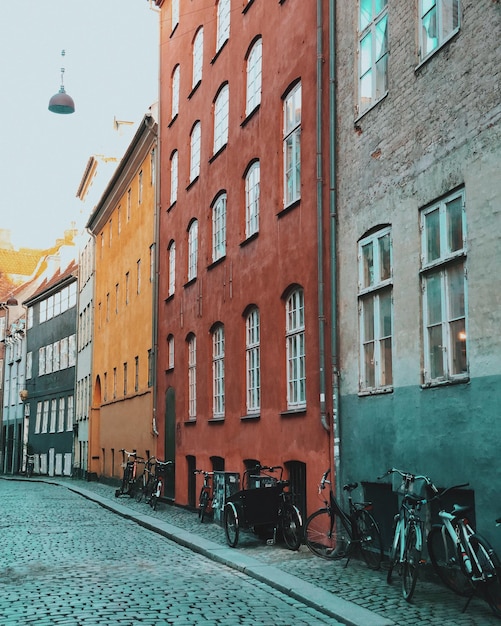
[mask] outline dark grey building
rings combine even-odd
[[[35,456],[35,473],[54,475],[71,475],[73,464],[74,417],[75,407],[74,393],[75,385],[77,308],[77,265],[73,260],[65,269],[57,271],[51,278],[44,282],[34,295],[24,302],[27,308],[28,318],[26,373],[26,385],[28,393],[29,414],[28,451]]]

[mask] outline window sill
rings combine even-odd
[[[210,157],[209,162],[210,163],[214,162],[221,153],[225,150],[227,146],[227,142],[222,146]]]
[[[389,91],[386,91],[381,98],[377,99],[366,108],[362,113],[358,114],[354,121],[354,127],[356,131],[361,132],[361,127],[360,129],[359,123],[366,115],[376,107],[384,100],[385,100],[388,95]]]
[[[170,294],[167,298],[165,298],[164,302],[167,303],[171,301],[172,300],[173,300],[175,293]]]
[[[394,392],[394,388],[391,386],[386,387],[360,390],[358,393],[358,397],[369,397],[379,395],[386,395]]]
[[[419,62],[414,71],[419,73],[419,70],[445,46],[459,34],[460,29],[459,27],[453,31],[448,35],[446,39],[435,48],[425,57]]]
[[[184,284],[184,288],[188,288],[189,287],[195,283],[197,279],[197,277],[195,277],[191,279]]]
[[[224,255],[219,258],[211,263],[211,264],[207,266],[207,270],[209,271],[213,269],[215,267],[220,264],[226,259],[226,255]]]
[[[451,379],[430,381],[426,382],[421,385],[421,389],[425,390],[428,389],[433,389],[455,385],[464,384],[469,384],[471,378],[467,375]]]
[[[168,214],[172,209],[173,209],[176,204],[177,200],[174,200],[169,206],[166,210]]]
[[[258,421],[260,418],[260,413],[257,413],[253,414],[248,414],[240,417],[241,421]]]
[[[301,199],[299,198],[290,204],[284,207],[276,214],[278,218],[280,218],[287,214],[295,208],[300,205]]]
[[[225,417],[223,416],[221,417],[215,417],[208,419],[208,424],[219,424],[224,423],[225,419]]]
[[[168,129],[169,128],[173,125],[176,120],[178,116],[178,114],[176,113],[169,123],[168,125]]]
[[[209,63],[214,64],[228,43],[228,38],[227,38],[216,52],[216,53]]]
[[[260,108],[260,104],[259,102],[252,110],[249,114],[247,114],[243,120],[240,125],[241,127],[245,127],[250,120],[256,115]]]
[[[247,4],[244,7],[242,11],[244,14],[248,11],[251,5],[253,4],[254,0],[248,0]]]
[[[285,418],[292,417],[297,417],[306,415],[306,406],[298,408],[294,409],[289,409],[280,413],[280,416]]]
[[[201,79],[197,81],[197,82],[192,88],[192,89],[188,95],[188,99],[189,101],[198,89],[201,84]]]
[[[186,191],[190,190],[198,180],[199,179],[199,175],[198,175],[192,180],[191,180],[186,188]]]
[[[241,246],[239,247],[244,247],[253,241],[257,239],[259,235],[259,230],[248,237],[239,244]]]
[[[184,420],[184,425],[187,426],[191,426],[196,425],[197,421],[196,418],[191,418]]]

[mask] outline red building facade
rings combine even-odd
[[[332,462],[330,381],[325,364],[329,362],[329,335],[323,310],[329,292],[323,281],[330,267],[323,233],[329,229],[323,201],[321,140],[318,108],[324,69],[319,70],[317,49],[321,41],[317,27],[317,3],[300,0],[207,0],[203,2],[156,0],[161,13],[159,286],[157,367],[158,373],[157,425],[160,432],[158,454],[176,460],[175,499],[179,504],[195,504],[195,467],[240,472],[256,461],[266,465],[284,465],[303,513],[316,507],[316,485],[321,474]]]

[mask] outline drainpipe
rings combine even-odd
[[[332,426],[333,430],[333,446],[336,493],[341,494],[341,458],[339,394],[338,343],[337,296],[337,211],[336,188],[336,90],[335,74],[336,62],[335,56],[336,48],[335,36],[336,32],[336,0],[329,0],[329,201],[330,223],[330,253],[331,281],[330,288],[331,300],[330,307],[331,319],[331,365],[333,404]]]
[[[323,257],[323,190],[322,129],[322,93],[323,39],[323,27],[322,0],[317,0],[317,103],[316,122],[317,136],[316,140],[317,182],[317,234],[318,298],[319,358],[319,399],[321,424],[326,431],[330,432],[330,428],[327,420],[326,405],[325,340],[324,286]]]

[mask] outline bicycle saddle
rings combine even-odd
[[[358,487],[358,483],[356,482],[354,483],[350,483],[343,486],[343,490],[346,491],[350,492],[357,488]]]
[[[472,507],[471,506],[454,504],[451,513],[456,517],[460,517],[461,515],[471,511]]]

